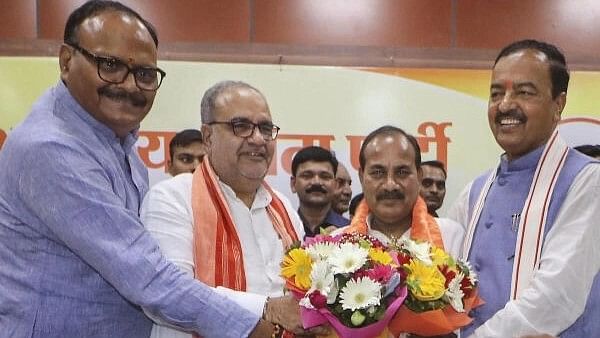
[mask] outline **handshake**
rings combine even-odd
[[[313,327],[306,330],[303,328],[298,301],[291,295],[287,295],[281,297],[267,298],[263,312],[263,316],[249,337],[252,338],[277,338],[282,336],[284,330],[293,333],[297,337],[312,337],[316,335],[328,335],[330,332],[330,328],[324,325]]]

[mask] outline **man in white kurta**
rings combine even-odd
[[[265,207],[271,202],[271,196],[261,187],[257,192],[253,205],[249,208],[239,199],[231,188],[223,182],[219,182],[231,211],[244,254],[244,266],[247,278],[247,293],[217,286],[216,290],[259,316],[262,314],[266,298],[283,296],[284,282],[280,275],[280,266],[285,250],[272,226]],[[191,200],[192,174],[185,173],[156,184],[147,195],[142,206],[141,213],[142,220],[148,230],[157,240],[164,255],[176,264],[185,272],[192,275],[194,270],[193,247],[193,216]],[[190,334],[165,325],[154,324],[151,338],[192,338]],[[304,236],[302,223],[287,198],[278,194],[287,209],[299,238]]]
[[[161,249],[167,258],[179,265],[183,271],[194,276],[263,318],[258,324],[265,336],[279,336],[283,329],[297,334],[328,333],[327,329],[320,327],[304,330],[301,323],[298,301],[290,295],[283,296],[284,280],[279,276],[281,259],[288,246],[303,238],[302,224],[287,199],[271,189],[264,180],[275,151],[275,142],[279,129],[273,122],[266,99],[257,89],[243,82],[224,81],[214,85],[205,92],[201,105],[202,133],[209,152],[200,166],[191,174],[183,174],[158,184],[147,194],[141,209],[141,217],[147,228],[157,239]],[[166,326],[159,320],[151,332],[154,338],[187,338],[191,335]],[[157,317],[147,312],[150,317]]]

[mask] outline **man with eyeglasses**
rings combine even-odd
[[[157,238],[162,252],[190,275],[214,287],[216,291],[234,300],[255,314],[276,325],[275,333],[284,329],[297,334],[323,334],[329,331],[321,326],[307,331],[302,329],[298,303],[293,297],[283,295],[284,281],[280,275],[280,263],[287,248],[303,238],[304,233],[301,222],[287,198],[272,189],[264,180],[275,152],[275,140],[280,128],[273,124],[269,107],[263,94],[245,82],[224,81],[214,85],[205,92],[201,104],[202,132],[208,153],[193,174],[185,173],[155,184],[142,203],[141,216],[146,228]],[[151,337],[192,337],[165,325],[155,325]]]
[[[61,81],[40,98],[24,121],[12,131],[0,153],[0,305],[0,334],[4,337],[96,337],[147,338],[153,323],[141,312],[140,305],[155,317],[207,337],[257,337],[271,336],[274,326],[185,274],[161,254],[157,243],[145,229],[139,218],[139,207],[148,187],[148,174],[134,147],[138,126],[149,111],[165,73],[156,67],[158,39],[154,28],[136,12],[120,3],[109,1],[89,1],[69,15],[59,57]]]

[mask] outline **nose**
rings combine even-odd
[[[135,77],[133,72],[129,72],[121,85],[125,89],[129,92],[131,92],[139,90],[136,83]]]
[[[385,180],[384,183],[384,188],[391,190],[392,190],[398,187],[399,185],[399,184],[396,180],[392,171],[390,171],[387,175]]]
[[[247,138],[249,143],[256,144],[264,144],[267,142],[264,138],[260,132],[258,125],[254,125],[253,127],[252,134]]]
[[[512,91],[508,90],[504,93],[504,94],[498,105],[498,109],[502,112],[505,112],[510,110],[514,108],[514,104],[513,95]]]
[[[193,162],[192,163],[193,167],[195,168],[201,163],[201,159],[199,158],[194,158]]]

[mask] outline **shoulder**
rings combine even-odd
[[[168,178],[161,181],[153,185],[150,190],[150,193],[168,195],[176,196],[177,195],[190,195],[191,191],[193,178],[193,174],[187,173],[184,173]]]
[[[458,257],[460,253],[461,248],[465,235],[465,230],[462,225],[450,219],[446,218],[436,218],[442,234],[442,238],[446,251],[452,255]]]
[[[464,226],[459,223],[458,222],[448,218],[435,218],[443,234],[455,234],[457,235],[464,234]]]
[[[164,208],[167,205],[175,206],[177,205],[186,210],[191,204],[191,199],[192,181],[193,175],[189,173],[184,173],[161,181],[153,185],[145,197],[142,206],[142,213]]]
[[[279,191],[274,189],[272,189],[273,192],[276,196],[283,204],[288,214],[292,214],[297,216],[297,214],[295,210],[292,205],[291,200],[290,202],[289,198]]]
[[[340,227],[346,226],[350,224],[350,220],[339,214],[331,209],[330,209],[325,220],[325,222],[333,225],[339,228]]]

